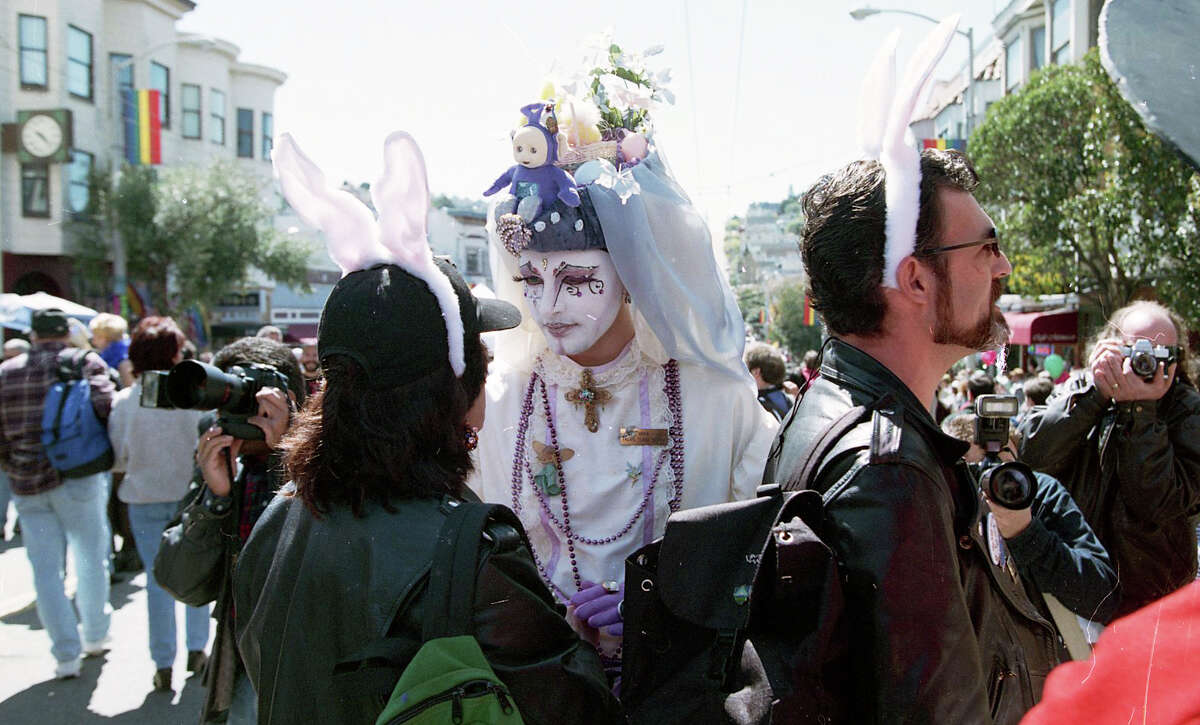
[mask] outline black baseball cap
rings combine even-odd
[[[31,315],[31,328],[34,333],[43,337],[63,337],[69,335],[69,326],[68,317],[63,310],[56,308],[50,308],[39,310],[34,310]]]
[[[395,264],[380,264],[348,274],[336,284],[324,306],[318,330],[318,355],[323,364],[332,355],[348,355],[365,369],[375,388],[391,387],[414,381],[449,362],[448,332],[438,300],[425,282]],[[517,308],[502,300],[476,298],[454,265],[444,258],[434,258],[436,267],[448,277],[458,299],[467,345],[482,332],[510,329],[520,324],[521,316]]]

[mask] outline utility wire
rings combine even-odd
[[[738,135],[737,131],[740,101],[740,93],[745,30],[748,7],[748,0],[743,0],[738,44],[733,111],[730,145],[730,179],[735,177],[737,157],[736,148]]]
[[[701,147],[698,130],[698,102],[695,87],[695,75],[692,48],[692,36],[690,26],[689,0],[683,0],[683,5],[688,67],[689,89],[693,110],[691,114],[693,129],[693,137],[695,149],[696,170],[697,178],[703,179]]]

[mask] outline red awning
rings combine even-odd
[[[319,324],[311,323],[292,323],[287,326],[284,335],[285,341],[290,342],[300,342],[307,338],[316,338]]]
[[[1004,313],[1012,332],[1010,344],[1026,345],[1042,343],[1055,344],[1069,344],[1077,342],[1078,334],[1078,310],[1059,310],[1024,313]]]

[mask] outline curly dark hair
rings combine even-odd
[[[886,207],[884,169],[878,161],[856,161],[817,181],[802,197],[805,224],[800,246],[809,281],[812,304],[831,333],[871,336],[881,333],[886,304],[882,288],[884,260]],[[979,184],[978,177],[968,158],[959,151],[928,149],[921,154],[920,206],[916,232],[916,252],[930,250],[940,244],[941,210],[936,191],[941,188],[951,188],[972,193]],[[921,261],[932,266],[940,281],[946,278],[945,258],[934,257]]]
[[[212,365],[227,372],[232,366],[247,363],[257,363],[274,367],[287,378],[290,392],[294,394],[297,404],[302,405],[305,401],[305,387],[298,363],[290,348],[283,344],[267,338],[253,337],[243,337],[225,346],[213,356]]]
[[[173,366],[175,357],[187,341],[186,337],[173,319],[169,317],[150,316],[142,319],[134,329],[128,351],[128,356],[135,376],[147,371],[167,370]]]
[[[324,358],[325,383],[302,411],[282,443],[285,467],[295,487],[295,494],[316,517],[336,506],[349,506],[356,517],[364,515],[366,502],[372,501],[391,511],[393,501],[450,494],[461,495],[472,464],[462,428],[464,418],[483,387],[487,366],[484,347],[477,337],[466,340],[466,367],[462,378],[456,378],[448,362],[417,380],[383,390],[373,387],[366,371],[349,356],[333,355]]]

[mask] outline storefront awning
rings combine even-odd
[[[1005,318],[1011,330],[1010,344],[1024,345],[1037,344],[1071,344],[1077,342],[1078,334],[1078,310],[1060,310],[1020,313],[1005,313]]]

